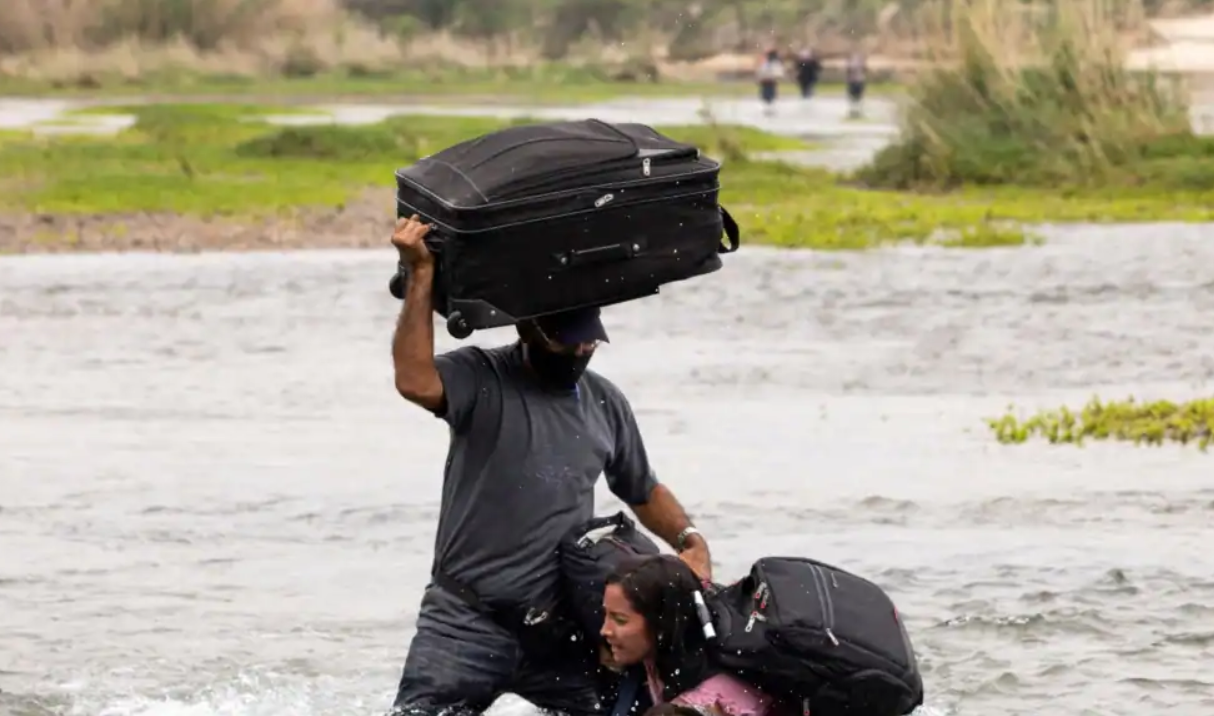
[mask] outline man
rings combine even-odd
[[[708,545],[691,524],[674,495],[654,478],[630,405],[615,385],[586,368],[598,343],[608,340],[597,309],[576,311],[518,325],[519,343],[488,350],[466,347],[435,357],[432,313],[433,259],[423,240],[430,228],[415,217],[399,221],[392,239],[411,277],[393,343],[396,389],[406,399],[448,422],[451,442],[445,470],[431,584],[426,588],[394,705],[396,714],[480,713],[502,693],[514,693],[547,710],[576,715],[601,713],[594,650],[586,643],[551,639],[540,649],[524,621],[556,603],[559,586],[558,544],[566,533],[593,515],[595,481],[605,473],[611,491],[631,507],[641,524],[674,547],[702,578],[711,578]]]
[[[805,48],[798,54],[797,63],[797,81],[801,91],[802,97],[807,99],[812,96],[821,71],[821,63],[813,49]]]

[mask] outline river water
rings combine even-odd
[[[842,255],[745,248],[720,272],[606,312],[612,339],[594,362],[632,398],[656,466],[712,539],[718,578],[738,577],[755,557],[773,554],[811,555],[867,575],[886,586],[904,612],[925,673],[929,714],[1203,715],[1214,714],[1214,458],[1190,448],[999,446],[982,423],[1013,401],[1027,409],[1101,395],[1184,398],[1209,391],[1213,372],[1214,244],[1207,226],[1048,229],[1046,246],[967,251],[911,247]],[[398,305],[385,290],[391,251],[271,254],[29,256],[0,258],[0,711],[15,716],[329,716],[381,714],[391,702],[429,562],[446,440],[442,423],[403,403],[393,392],[388,345]],[[501,330],[470,339],[486,345],[510,340]],[[504,699],[497,711],[523,715],[527,705]],[[457,345],[439,329],[440,350]]]

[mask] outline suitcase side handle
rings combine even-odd
[[[643,248],[641,241],[631,241],[571,251],[557,254],[556,258],[562,268],[567,268],[633,259]]]
[[[722,243],[718,248],[718,254],[724,254],[731,253],[738,250],[740,243],[740,237],[739,226],[726,209],[718,206],[722,218],[725,234],[729,244]]]

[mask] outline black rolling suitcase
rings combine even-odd
[[[475,330],[510,325],[517,321],[589,305],[605,306],[657,293],[661,285],[713,272],[723,267],[719,254],[736,251],[739,241],[737,224],[718,203],[720,163],[700,155],[697,147],[677,142],[642,124],[612,124],[590,119],[515,126],[452,146],[396,172],[398,217],[417,215],[435,226],[425,240],[436,259],[434,304],[452,336],[463,339]],[[403,298],[407,274],[400,268],[389,285],[394,297]]]

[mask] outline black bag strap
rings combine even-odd
[[[740,235],[739,226],[727,210],[723,207],[718,206],[723,221],[724,229],[728,241],[728,245],[722,243],[718,248],[718,253],[723,254],[731,253],[738,250],[740,243]]]
[[[479,597],[476,592],[466,585],[440,570],[436,570],[432,576],[433,582],[443,590],[459,598],[474,609],[490,617],[498,616],[497,612],[484,603]]]
[[[622,510],[614,514],[596,517],[579,526],[575,532],[571,532],[571,536],[566,537],[567,543],[582,549],[590,544],[587,540],[590,533],[606,527],[613,527],[617,530],[634,530],[635,526],[633,522]]]
[[[583,534],[609,526],[614,526],[619,528],[632,526],[632,521],[622,510],[612,515],[607,515],[593,518],[584,524],[582,531]]]
[[[624,677],[616,700],[610,716],[628,716],[636,701],[641,686],[642,674],[640,669],[633,668],[628,671]]]

